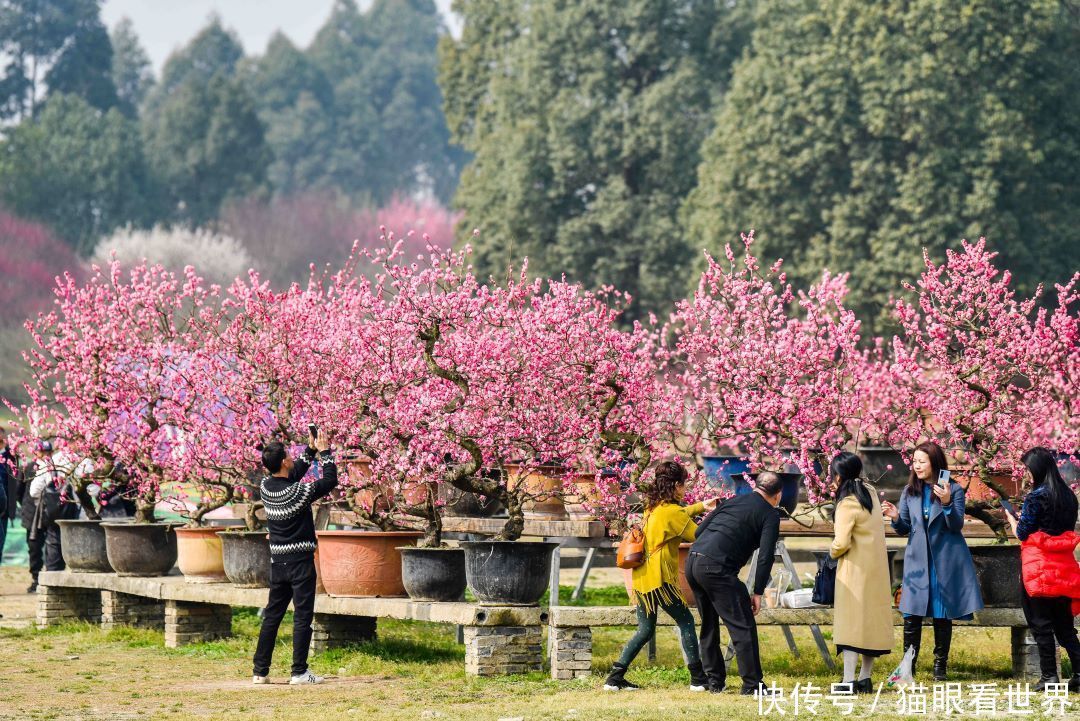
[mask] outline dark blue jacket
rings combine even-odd
[[[927,615],[929,599],[929,563],[934,562],[940,596],[951,618],[957,618],[981,610],[984,606],[971,553],[962,534],[965,516],[965,491],[959,483],[952,482],[950,486],[952,497],[947,511],[940,503],[932,502],[929,523],[923,519],[922,497],[910,495],[905,489],[898,504],[899,518],[891,523],[896,533],[909,537],[904,559],[904,573],[900,607],[901,613],[922,616]]]

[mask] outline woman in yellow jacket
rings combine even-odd
[[[643,526],[646,556],[645,562],[633,571],[633,584],[637,605],[638,629],[626,645],[605,681],[604,689],[612,691],[633,690],[640,688],[624,678],[627,668],[655,632],[658,609],[662,609],[676,621],[680,634],[682,647],[691,677],[691,690],[703,692],[708,684],[700,660],[697,635],[694,620],[678,587],[680,543],[694,541],[697,526],[692,518],[715,507],[716,499],[684,507],[680,505],[686,491],[687,472],[680,463],[668,461],[658,464],[653,485],[646,493],[646,505]]]

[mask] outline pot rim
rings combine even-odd
[[[194,527],[183,525],[185,526],[180,526],[175,529],[177,533],[201,533],[209,535],[211,533],[217,533],[220,527],[208,526],[198,526]]]
[[[226,529],[222,530],[217,530],[215,534],[220,535],[253,536],[257,535],[268,536],[268,531],[264,530],[251,531],[247,530],[235,530]]]
[[[461,547],[464,548],[477,547],[485,545],[507,545],[530,546],[546,546],[552,548],[560,547],[561,543],[542,541],[504,541],[489,540],[485,541],[460,541]]]
[[[415,551],[448,552],[464,552],[465,548],[455,547],[429,547],[407,546],[396,547],[396,550],[403,551],[409,551],[411,552]]]
[[[105,522],[103,519],[93,520],[95,519],[86,519],[80,518],[78,519],[58,519],[54,522],[58,524],[97,524],[99,525]]]
[[[421,531],[374,531],[352,530],[320,530],[316,532],[316,537],[328,537],[332,538],[348,537],[352,538],[363,537],[373,538],[376,537],[421,537],[425,534]]]
[[[182,528],[184,524],[173,521],[169,521],[145,523],[136,523],[132,521],[106,521],[102,520],[101,525],[107,527],[136,528],[145,528],[168,527],[175,529]]]

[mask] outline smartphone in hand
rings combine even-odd
[[[308,428],[310,436],[314,439],[318,439],[318,433],[317,426],[313,423],[309,423]]]
[[[951,474],[949,470],[944,469],[939,471],[938,478],[938,485],[943,489],[947,489],[950,481]]]

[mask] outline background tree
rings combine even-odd
[[[152,222],[157,201],[154,179],[150,176],[136,126],[116,109],[103,113],[77,96],[53,95],[35,119],[14,127],[0,144],[0,202],[19,216],[44,222],[81,254],[89,254],[99,237],[124,224],[142,225]]]
[[[116,102],[116,93],[111,78],[112,49],[100,16],[100,0],[3,0],[0,4],[0,54],[6,62],[0,82],[0,117],[18,120],[35,115],[46,91],[77,94],[99,109],[106,110]]]
[[[460,41],[443,40],[442,81],[452,138],[476,156],[464,172],[455,201],[466,214],[461,229],[483,228],[475,258],[484,272],[500,272],[510,256],[525,255],[540,274],[562,274],[591,286],[614,285],[638,298],[634,313],[668,307],[689,285],[687,274],[679,271],[691,262],[692,250],[679,226],[677,208],[693,187],[699,148],[709,129],[712,109],[726,86],[730,67],[747,37],[748,4],[693,0],[527,3],[490,0],[459,0],[454,7],[466,19]]]
[[[321,69],[282,33],[276,33],[263,56],[245,61],[242,65],[241,75],[253,98],[260,118],[266,128],[266,140],[275,156],[268,170],[269,178],[277,193],[288,196],[306,190],[333,188],[328,167],[335,155],[334,118],[334,90]]]
[[[436,77],[436,46],[445,29],[433,0],[376,0],[366,13],[361,13],[354,0],[339,0],[307,52],[311,60],[333,84],[333,124],[335,140],[325,163],[333,185],[353,198],[369,197],[376,203],[384,203],[396,192],[432,191],[439,198],[447,201],[455,186],[463,155],[449,145],[449,134],[441,108],[442,97]]]
[[[1030,293],[1038,281],[1065,280],[1075,265],[1047,262],[1054,258],[1076,258],[1080,250],[1080,44],[1080,25],[1059,0],[973,5],[959,0],[865,3],[854,0],[800,0],[794,3],[761,5],[749,56],[736,66],[731,89],[718,113],[716,127],[704,148],[698,187],[688,205],[694,237],[719,247],[741,229],[756,228],[762,255],[784,257],[791,272],[805,282],[818,274],[822,266],[851,272],[851,303],[872,331],[888,327],[888,299],[900,291],[899,280],[920,271],[924,246],[936,257],[962,237],[986,236],[1015,276],[1018,289]]]
[[[215,219],[224,201],[239,198],[266,190],[266,175],[271,156],[265,141],[263,126],[255,111],[254,103],[242,83],[219,72],[205,82],[196,75],[189,78],[163,98],[153,114],[144,118],[144,131],[147,153],[152,169],[162,182],[171,207],[170,215],[196,225]]]
[[[153,69],[148,56],[138,39],[130,19],[124,18],[116,25],[110,36],[113,51],[112,68],[112,75],[121,111],[130,118],[136,117],[144,99],[154,83]]]

